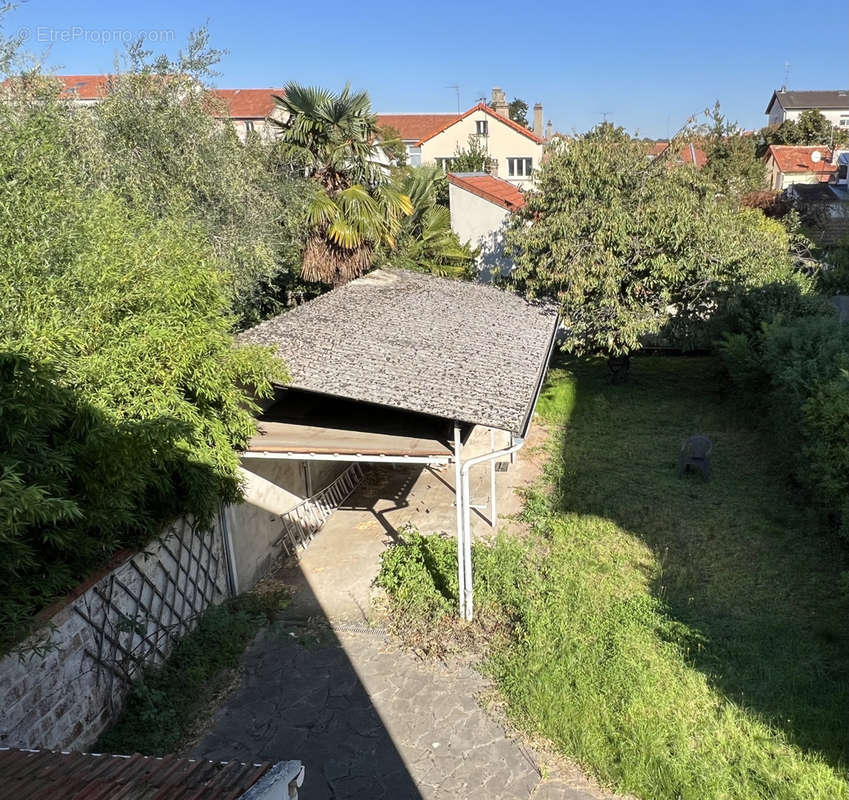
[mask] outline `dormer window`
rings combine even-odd
[[[479,136],[488,136],[488,120],[476,120],[476,134]]]

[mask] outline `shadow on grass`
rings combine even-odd
[[[741,706],[760,714],[799,747],[821,754],[832,766],[843,770],[849,761],[849,740],[845,724],[849,708],[849,602],[840,588],[840,574],[849,568],[849,554],[835,534],[821,530],[786,481],[773,438],[742,410],[742,398],[723,393],[716,360],[708,358],[635,358],[629,385],[611,386],[603,362],[561,362],[558,366],[572,374],[573,389],[558,396],[555,381],[541,403],[541,411],[553,421],[567,420],[558,500],[563,511],[608,518],[649,545],[662,567],[654,579],[654,593],[666,603],[671,615],[705,637],[705,646],[692,655],[694,666],[705,673],[715,688]],[[679,449],[686,436],[702,432],[714,440],[713,475],[708,483],[694,475],[679,479],[675,473]]]

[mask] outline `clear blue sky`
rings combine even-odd
[[[156,0],[129,5],[75,0],[29,0],[6,19],[7,33],[23,27],[30,33],[29,49],[46,53],[46,62],[60,72],[83,74],[110,71],[123,46],[100,31],[165,32],[173,41],[151,46],[174,53],[192,29],[208,21],[213,45],[229,51],[219,66],[218,86],[229,88],[279,86],[290,80],[340,89],[347,82],[368,90],[377,111],[453,111],[458,106],[452,84],[459,84],[461,106],[465,109],[496,85],[530,103],[543,102],[545,115],[561,132],[584,131],[608,113],[608,118],[642,135],[664,137],[674,132],[688,117],[720,100],[727,115],[746,127],[761,127],[770,93],[783,82],[786,62],[790,62],[789,88],[834,89],[849,86],[849,3],[845,0],[819,0],[810,11],[801,0],[715,0],[711,2],[642,2],[638,0],[517,2],[445,0],[423,3],[342,1],[306,2]]]

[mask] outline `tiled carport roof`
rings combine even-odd
[[[553,306],[528,301],[489,285],[453,280],[402,270],[377,270],[240,334],[239,341],[273,346],[290,371],[293,386],[300,389],[497,428],[523,434],[547,364],[558,319]]]
[[[173,757],[157,758],[138,755],[122,756],[0,748],[0,795],[21,800],[70,800],[119,798],[129,800],[238,800],[272,768],[270,763],[248,764],[237,762],[215,762]]]

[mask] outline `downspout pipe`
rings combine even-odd
[[[463,511],[462,523],[463,565],[463,580],[461,584],[465,591],[461,599],[461,611],[463,618],[467,621],[472,621],[474,608],[473,603],[472,564],[471,551],[471,532],[469,494],[470,490],[469,472],[471,467],[512,455],[522,448],[525,443],[525,438],[519,438],[514,440],[511,446],[486,453],[469,459],[463,462],[459,470],[461,478]]]
[[[554,348],[560,318],[558,314],[553,325],[546,358],[541,367],[533,400],[522,429],[522,436],[513,438],[511,446],[471,458],[459,465],[455,464],[457,479],[456,483],[462,495],[463,510],[462,518],[458,508],[457,520],[458,524],[458,562],[461,617],[468,622],[472,620],[474,611],[471,548],[470,491],[469,471],[472,466],[513,455],[523,447],[534,415]],[[456,445],[456,427],[455,430],[455,457],[459,463],[460,451]]]

